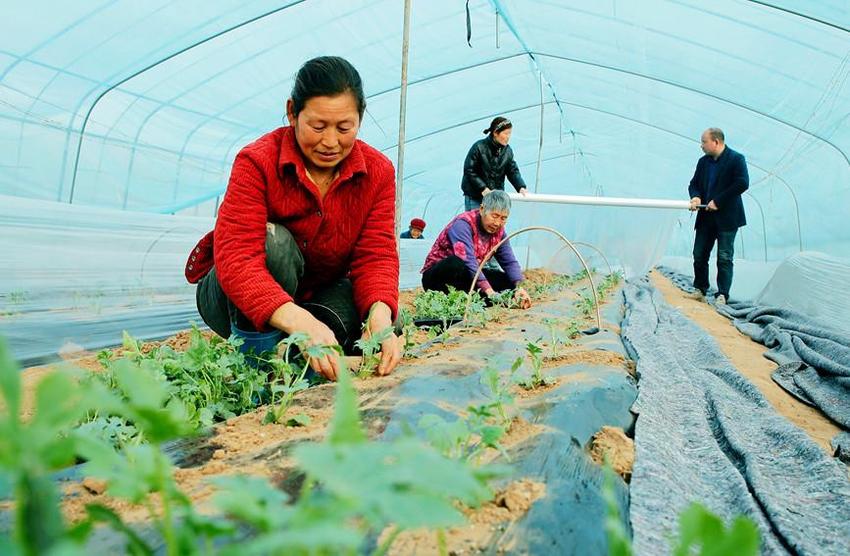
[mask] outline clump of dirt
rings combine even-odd
[[[524,515],[535,501],[545,496],[546,489],[545,484],[527,479],[522,479],[513,482],[504,489],[496,493],[492,501],[487,502],[480,507],[472,509],[466,507],[463,511],[472,523],[481,524],[491,524],[514,520]]]
[[[530,422],[519,416],[513,418],[507,431],[500,441],[503,447],[507,448],[525,441],[539,434],[547,428],[543,425]]]
[[[505,529],[507,523],[517,520],[527,513],[535,501],[545,496],[545,484],[527,479],[523,479],[513,482],[504,489],[496,493],[493,499],[478,508],[460,508],[470,522],[466,525],[445,530],[445,546],[448,554],[458,556],[483,552],[492,541],[495,534]],[[402,532],[391,546],[389,555],[440,555],[436,532],[423,530]],[[385,540],[390,531],[385,530],[378,542]]]
[[[606,459],[616,473],[620,475],[626,482],[630,482],[635,455],[634,441],[626,435],[620,427],[603,426],[601,430],[592,437],[589,450],[591,459],[599,465],[603,465]]]

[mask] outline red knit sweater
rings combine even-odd
[[[306,176],[304,163],[292,127],[283,127],[265,135],[243,148],[234,161],[230,179],[214,230],[201,240],[191,254],[186,267],[186,277],[192,283],[198,282],[214,266],[223,291],[260,331],[265,329],[273,312],[286,302],[308,300],[317,288],[346,276],[352,281],[356,307],[364,319],[373,303],[381,300],[390,307],[395,318],[398,306],[399,260],[394,233],[395,205],[394,168],[388,157],[358,139],[348,157],[341,163],[338,176],[322,200],[317,188]],[[285,292],[265,268],[266,222],[281,223],[293,234],[304,256],[305,272],[297,292]]]

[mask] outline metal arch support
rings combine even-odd
[[[286,5],[279,7],[244,21],[218,32],[179,50],[139,70],[111,85],[99,93],[86,112],[79,134],[73,169],[69,200],[69,204],[73,203],[76,182],[83,140],[90,117],[96,107],[105,96],[118,87],[151,69],[188,51],[228,33],[302,3],[307,0],[296,0]]]
[[[588,276],[593,297],[594,303],[597,326],[597,330],[602,330],[601,316],[597,291],[592,276],[591,271],[586,262],[572,242],[559,232],[551,227],[541,226],[529,226],[513,232],[508,235],[490,250],[479,265],[468,292],[468,297],[462,320],[466,321],[467,316],[471,303],[473,291],[482,272],[483,267],[486,263],[494,254],[500,246],[508,241],[512,238],[523,233],[537,230],[550,232],[555,235],[560,239],[570,248],[580,261]]]
[[[572,244],[576,246],[583,246],[588,247],[592,249],[601,256],[607,267],[610,275],[614,273],[613,268],[609,261],[602,251],[592,244],[586,242],[578,241],[572,241]],[[555,258],[568,246],[564,245],[550,258],[550,263],[555,260]]]
[[[775,5],[769,2],[756,0],[747,0],[750,2],[765,7],[769,8],[811,21],[830,27],[837,30],[850,33],[850,29],[841,25],[811,16],[798,11]]]
[[[753,200],[756,204],[759,210],[761,215],[763,234],[764,256],[764,261],[767,262],[768,258],[767,243],[767,239],[765,218],[765,214],[762,206],[758,199],[753,195],[747,191],[743,193]]]
[[[798,243],[799,251],[802,252],[803,250],[803,245],[801,227],[800,211],[799,202],[797,197],[792,187],[786,181],[782,179],[777,177],[778,181],[784,185],[791,195],[795,208],[795,212],[798,236]]]

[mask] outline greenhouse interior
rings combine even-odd
[[[847,555],[850,551],[850,4],[847,0],[600,0],[241,0],[88,0],[77,2],[5,2],[0,23],[0,262],[0,554],[259,554]]]

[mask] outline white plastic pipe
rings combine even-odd
[[[688,200],[675,200],[628,198],[592,196],[582,196],[529,193],[525,195],[514,193],[508,193],[512,201],[564,204],[634,207],[649,208],[676,209],[687,209],[691,206]]]

